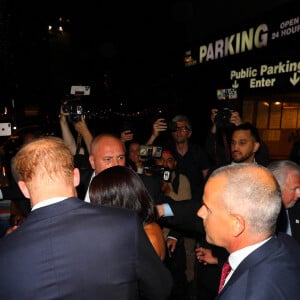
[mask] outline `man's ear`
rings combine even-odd
[[[18,181],[18,185],[23,194],[26,198],[30,199],[30,194],[25,182],[23,181]]]
[[[239,215],[233,214],[235,215],[231,215],[232,217],[232,228],[234,236],[238,236],[244,231],[245,227],[245,221],[243,217]]]
[[[78,168],[74,168],[73,172],[74,174],[74,187],[77,187],[79,185],[80,181],[80,172]]]
[[[92,155],[89,156],[89,161],[91,165],[91,167],[95,170],[94,156]]]
[[[253,153],[254,152],[255,154],[258,150],[260,146],[260,143],[259,142],[255,142],[254,149]]]

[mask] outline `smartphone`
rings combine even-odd
[[[77,95],[86,96],[90,95],[90,93],[91,87],[89,86],[71,86],[71,89],[70,94],[73,95]]]
[[[10,136],[12,132],[11,131],[11,123],[0,123],[0,136]]]

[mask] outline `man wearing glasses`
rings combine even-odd
[[[153,125],[152,134],[146,144],[152,145],[159,135],[162,132],[170,129],[174,143],[170,146],[175,156],[177,163],[177,168],[180,172],[185,174],[188,178],[191,184],[192,194],[192,198],[201,200],[202,196],[204,182],[210,167],[208,156],[204,150],[200,145],[190,143],[189,140],[192,135],[192,124],[186,115],[176,115],[171,121],[169,127],[166,123],[165,120],[161,118],[156,120]]]

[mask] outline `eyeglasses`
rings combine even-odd
[[[177,127],[172,130],[172,132],[186,132],[190,131],[188,127],[186,126],[180,126],[182,127]]]

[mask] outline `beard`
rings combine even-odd
[[[251,158],[252,158],[252,163],[254,160],[254,154],[255,153],[251,152],[247,154],[246,154],[243,156],[239,156],[238,158],[234,158],[234,156],[232,156],[232,161],[235,163],[241,163],[245,162]]]

